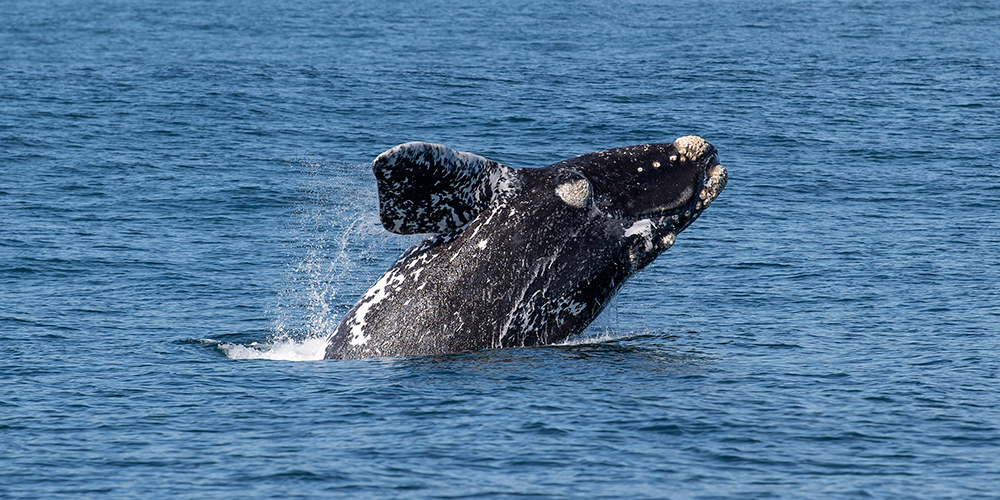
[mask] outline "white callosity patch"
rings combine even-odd
[[[655,227],[654,223],[649,219],[641,219],[633,223],[629,228],[624,231],[624,238],[635,236],[640,238],[643,245],[641,249],[634,247],[629,251],[629,259],[634,271],[641,267],[639,263],[642,255],[646,254],[654,249],[653,238]]]
[[[697,136],[684,136],[674,140],[674,145],[681,157],[686,160],[695,161],[699,160],[710,148],[709,143],[703,139]]]
[[[712,201],[714,201],[724,188],[728,179],[728,175],[726,169],[720,164],[716,164],[711,167],[707,173],[707,178],[703,188],[699,193],[699,201],[696,208],[701,209],[707,208]]]
[[[445,233],[462,227],[499,196],[515,187],[514,171],[506,166],[477,155],[456,151],[441,145],[421,142],[412,142],[397,146],[379,155],[373,162],[373,170],[378,181],[381,220],[388,231],[404,234],[427,232]]]
[[[661,237],[660,241],[660,245],[663,250],[666,250],[673,246],[675,242],[676,236],[674,233],[668,233]]]
[[[563,201],[569,205],[578,208],[584,208],[589,204],[592,199],[592,190],[590,182],[586,179],[579,179],[565,182],[559,185],[555,188],[555,192],[559,197]]]

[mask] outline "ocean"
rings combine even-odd
[[[842,0],[798,1],[472,1],[4,0],[0,15],[0,498],[615,498],[638,499],[823,498],[1000,499],[1000,46],[1000,5],[992,0],[942,2]],[[560,345],[405,358],[322,362],[325,337],[354,302],[417,237],[390,235],[380,227],[371,160],[397,143],[428,140],[520,168],[541,167],[579,154],[697,134],[716,146],[730,177],[727,189],[674,246],[628,283],[588,331]]]

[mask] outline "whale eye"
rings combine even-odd
[[[592,201],[592,190],[590,182],[586,179],[576,179],[559,184],[555,189],[556,195],[567,204],[577,208],[585,208]]]

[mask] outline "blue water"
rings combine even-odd
[[[1000,43],[1000,5],[992,0],[952,2],[887,1],[473,2],[463,0],[394,2],[112,1],[4,0],[0,20],[0,492],[2,498],[972,498],[1000,498]],[[664,255],[631,282],[587,334],[564,345],[404,359],[321,362],[323,336],[413,238],[389,236],[379,227],[370,159],[389,147],[411,140],[438,142],[518,167],[542,166],[578,154],[635,143],[668,141],[692,133],[716,144],[731,180],[719,199]]]

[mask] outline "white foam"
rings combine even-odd
[[[327,342],[325,336],[296,339],[288,337],[281,337],[265,342],[254,342],[248,345],[229,343],[219,343],[218,348],[224,352],[230,359],[259,359],[289,361],[315,361],[324,359]]]
[[[635,336],[636,332],[620,332],[608,328],[601,331],[588,331],[572,336],[557,344],[561,346],[569,346],[599,344],[612,341],[629,338]]]

